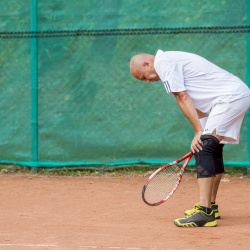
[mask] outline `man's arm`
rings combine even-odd
[[[201,111],[198,116],[197,110],[196,110],[192,100],[189,95],[186,91],[181,91],[183,92],[175,92],[174,94],[178,105],[191,124],[194,130],[195,134],[191,144],[191,149],[194,154],[195,151],[199,152],[199,150],[203,150],[202,149],[201,145],[203,144],[200,138],[203,132],[203,130],[199,120],[200,116],[201,116],[205,117]]]

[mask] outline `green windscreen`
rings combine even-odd
[[[87,1],[38,1],[35,6],[33,1],[23,1],[12,0],[0,3],[0,65],[1,69],[0,80],[0,95],[1,109],[0,113],[1,143],[0,158],[1,162],[25,163],[31,166],[41,166],[85,164],[121,164],[135,161],[160,163],[175,160],[190,151],[190,144],[194,134],[190,124],[179,109],[173,96],[167,95],[163,84],[159,82],[148,84],[140,82],[132,77],[129,67],[130,58],[137,53],[156,54],[158,49],[190,52],[198,54],[241,78],[245,83],[247,79],[247,39],[249,28],[247,24],[247,1],[220,0],[166,1],[99,0]],[[245,118],[242,127],[239,145],[229,145],[225,147],[224,158],[226,162],[248,162],[247,143],[248,138],[247,121]],[[37,77],[37,102],[36,108],[37,124],[36,136],[32,127],[36,123],[32,109],[35,105],[31,90],[34,83],[34,73]],[[33,161],[34,147],[38,153],[38,161]],[[34,56],[34,44],[37,40],[37,60]],[[37,23],[36,30],[31,25],[35,17]],[[37,64],[37,72],[31,67]],[[37,13],[34,18],[34,7]]]

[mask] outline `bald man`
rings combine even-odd
[[[234,75],[222,69],[200,56],[191,53],[175,51],[166,51],[158,50],[157,55],[143,54],[139,54],[132,57],[130,63],[130,69],[133,76],[140,81],[144,81],[149,84],[152,82],[161,80],[168,94],[175,96],[178,105],[184,114],[188,119],[194,131],[194,137],[191,143],[191,149],[194,154],[196,162],[198,186],[199,186],[199,202],[195,204],[193,209],[185,211],[186,217],[174,220],[174,224],[181,227],[212,227],[217,225],[217,220],[220,216],[216,202],[217,193],[222,175],[224,173],[223,154],[223,148],[224,144],[238,144],[241,125],[245,114],[250,105],[250,91],[247,85]]]

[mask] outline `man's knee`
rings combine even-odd
[[[215,137],[211,135],[202,135],[201,138],[202,143],[203,141],[202,150],[194,154],[196,161],[197,174],[197,178],[205,178],[212,177],[216,175],[216,168],[214,160],[214,152],[217,147],[219,144],[219,140]]]

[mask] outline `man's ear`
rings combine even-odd
[[[144,61],[142,65],[144,67],[146,67],[150,64],[148,62]]]

